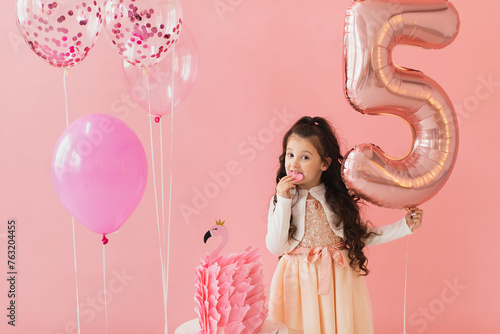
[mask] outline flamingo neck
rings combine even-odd
[[[219,256],[219,255],[221,251],[226,245],[228,242],[228,240],[227,235],[223,234],[222,236],[222,240],[219,246],[214,250],[210,256],[210,260],[212,260]]]

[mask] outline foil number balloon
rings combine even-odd
[[[458,146],[458,131],[455,113],[452,104],[443,89],[434,81],[419,71],[396,66],[392,61],[392,51],[397,44],[413,45],[428,48],[442,48],[451,43],[458,33],[459,21],[457,10],[447,1],[434,4],[405,4],[366,0],[354,2],[346,13],[344,40],[344,77],[346,97],[354,109],[362,113],[372,115],[388,114],[403,118],[410,126],[413,136],[413,147],[407,155],[400,159],[391,158],[378,147],[372,144],[361,144],[350,150],[344,158],[342,173],[346,185],[359,196],[379,206],[398,208],[410,207],[423,203],[435,195],[444,184],[453,168]]]

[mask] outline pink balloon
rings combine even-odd
[[[97,40],[102,25],[101,8],[95,0],[80,1],[58,0],[17,0],[16,5],[18,26],[22,35],[28,44],[35,53],[50,64],[56,67],[71,67],[81,62],[92,48]]]
[[[174,43],[176,43],[182,28],[182,8],[179,0],[143,0],[139,1],[131,0],[107,0],[104,5],[105,21],[105,30],[112,45],[123,58],[131,64],[142,68],[151,66],[162,60],[166,55]]]
[[[145,151],[137,135],[122,121],[114,117],[103,114],[92,114],[80,118],[71,124],[60,137],[55,147],[52,159],[52,178],[56,193],[67,210],[79,221],[94,232],[101,234],[111,233],[119,229],[132,213],[142,198],[146,186],[148,169]]]
[[[458,13],[451,3],[445,1],[429,4],[405,4],[371,0],[367,1],[355,1],[347,11],[344,40],[344,66],[345,94],[352,107],[362,113],[372,115],[389,114],[405,119],[413,133],[413,144],[409,153],[401,159],[395,159],[386,155],[380,147],[372,144],[359,144],[347,154],[343,163],[343,177],[347,186],[359,196],[377,205],[396,208],[412,207],[427,201],[439,191],[449,177],[455,161],[458,148],[458,128],[453,105],[443,89],[436,82],[419,71],[399,67],[392,62],[392,51],[397,44],[413,45],[428,48],[442,48],[452,43],[457,35],[459,27]]]
[[[158,116],[162,116],[171,112],[172,92],[174,96],[174,108],[180,105],[188,95],[194,86],[198,70],[198,50],[194,38],[188,28],[185,25],[181,34],[173,54],[169,54],[165,59],[147,69],[149,80],[149,89],[151,105],[151,113]],[[141,105],[144,110],[149,111],[148,102],[148,94],[146,81],[147,77],[143,74],[143,70],[125,61],[123,62],[124,78],[125,84],[128,91],[134,100]],[[172,88],[172,70],[174,67],[174,83]]]

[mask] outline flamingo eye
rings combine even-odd
[[[214,230],[218,230],[218,228],[214,228]]]

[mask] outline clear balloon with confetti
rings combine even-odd
[[[101,9],[97,1],[73,1],[63,0],[59,1],[49,0],[17,0],[16,5],[17,22],[20,32],[32,50],[40,57],[53,66],[61,68],[66,68],[74,66],[84,60],[89,52],[93,48],[103,24]]]
[[[127,61],[133,65],[143,68],[151,66],[161,61],[167,54],[178,39],[182,28],[182,8],[179,0],[145,0],[141,1],[129,0],[109,0],[104,4],[105,30],[113,48]]]

